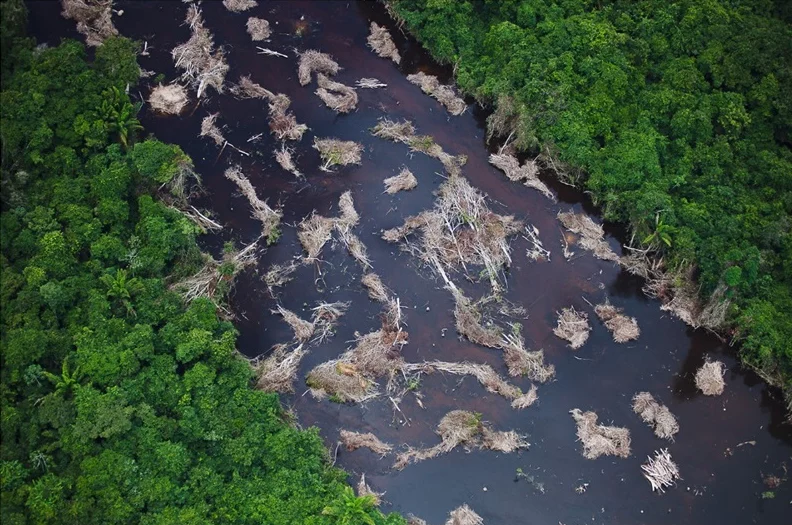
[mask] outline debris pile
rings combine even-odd
[[[466,504],[463,505],[454,510],[450,513],[445,525],[483,525],[483,519]]]
[[[166,114],[177,115],[181,113],[188,103],[188,97],[186,89],[182,86],[178,84],[171,84],[164,86],[161,84],[153,88],[149,96],[148,102],[151,108],[158,112]]]
[[[317,260],[323,246],[331,239],[333,230],[335,227],[335,219],[328,218],[314,213],[309,217],[302,220],[299,225],[298,238],[307,255],[306,262],[312,262]]]
[[[310,83],[313,73],[316,72],[331,76],[337,74],[340,69],[338,63],[334,61],[330,55],[314,50],[307,50],[300,55],[298,65],[298,79],[300,84],[304,86]]]
[[[639,392],[633,398],[633,411],[640,416],[642,420],[654,428],[655,435],[659,438],[673,440],[675,435],[679,430],[679,425],[675,417],[665,405],[660,405],[649,392]]]
[[[524,341],[522,337],[513,333],[504,333],[500,345],[504,353],[504,359],[511,377],[525,376],[534,381],[545,383],[554,377],[555,373],[555,366],[551,364],[545,364],[543,350],[529,351],[524,347]]]
[[[294,334],[294,339],[300,343],[304,343],[311,339],[314,333],[314,324],[301,318],[293,312],[278,305],[277,310],[271,312],[274,314],[276,313],[282,316],[283,320],[290,326]]]
[[[270,23],[265,19],[254,17],[249,17],[246,23],[246,28],[248,33],[253,41],[260,41],[267,40],[271,35]]]
[[[223,85],[229,67],[225,60],[222,50],[215,50],[213,37],[209,31],[204,25],[200,9],[192,3],[188,8],[186,23],[193,33],[188,41],[174,48],[171,53],[176,67],[183,70],[182,79],[190,82],[197,91],[197,98],[201,97],[207,86],[211,86],[219,93],[223,93]]]
[[[257,6],[258,2],[255,0],[223,0],[223,4],[229,11],[237,13],[245,11]]]
[[[270,129],[273,135],[280,140],[288,140],[297,141],[301,140],[302,136],[309,128],[304,124],[298,123],[293,113],[288,111],[291,101],[288,96],[282,94],[278,94],[271,97],[268,109],[269,109]]]
[[[284,143],[280,149],[275,151],[274,156],[278,164],[285,170],[299,178],[303,176],[297,167],[292,157],[293,149],[287,148]]]
[[[379,493],[372,490],[365,480],[365,474],[361,474],[361,478],[357,485],[358,497],[363,498],[370,498],[372,503],[376,506],[380,505],[382,501],[381,498],[385,493]]]
[[[466,162],[468,158],[464,155],[454,156],[445,152],[441,146],[437,144],[431,136],[425,135],[416,135],[414,125],[408,120],[397,122],[382,117],[378,123],[371,131],[374,136],[408,145],[412,151],[417,151],[439,160],[443,165],[448,174],[453,177],[461,174],[461,168]]]
[[[355,89],[338,82],[332,81],[328,77],[321,73],[317,73],[317,80],[318,88],[315,93],[330,109],[339,113],[347,113],[356,108],[358,101],[358,97]]]
[[[276,346],[270,355],[259,363],[254,368],[258,377],[256,387],[261,390],[267,392],[289,393],[294,391],[294,387],[293,383],[296,376],[300,362],[307,353],[302,344],[287,352],[288,345],[283,344]]]
[[[576,408],[570,411],[577,424],[577,437],[583,444],[583,456],[589,459],[595,459],[602,455],[612,455],[625,458],[629,456],[631,439],[629,429],[620,427],[597,425],[598,416],[595,412],[589,411],[584,413]]]
[[[551,190],[538,177],[539,171],[539,167],[535,160],[526,160],[521,167],[518,160],[514,155],[504,152],[495,154],[491,154],[488,161],[494,166],[505,173],[510,180],[516,182],[522,182],[526,186],[538,190],[546,197],[555,203],[555,197]]]
[[[725,385],[724,377],[725,371],[725,365],[720,361],[711,361],[707,360],[696,373],[695,378],[695,384],[705,395],[712,396],[716,396],[723,393]]]
[[[113,0],[62,0],[62,16],[77,22],[76,30],[86,37],[86,44],[90,46],[99,46],[109,37],[117,36],[118,32],[112,21]]]
[[[247,199],[252,209],[252,216],[262,223],[262,234],[267,239],[267,243],[271,244],[277,240],[280,234],[279,226],[281,218],[283,214],[281,210],[274,210],[268,206],[266,202],[261,200],[257,197],[255,189],[250,182],[244,175],[238,166],[231,166],[224,172],[224,176],[236,184],[242,193]]]
[[[254,99],[271,100],[275,95],[271,92],[253,81],[249,75],[240,76],[238,83],[234,84],[229,90],[237,99]]]
[[[387,87],[387,84],[384,83],[375,78],[362,78],[356,81],[356,86],[361,88],[370,89],[374,89],[378,88]]]
[[[389,194],[394,194],[400,191],[405,191],[413,189],[418,185],[418,181],[411,171],[407,168],[403,168],[398,175],[384,179],[385,188],[385,192]]]
[[[361,144],[351,141],[346,141],[330,138],[320,139],[315,137],[313,148],[318,150],[322,159],[323,163],[320,169],[330,172],[333,166],[343,166],[353,164],[360,164],[363,147]]]
[[[601,225],[597,224],[588,216],[584,214],[576,214],[572,211],[568,212],[559,212],[557,217],[564,227],[581,237],[577,241],[582,248],[592,251],[595,257],[604,260],[619,262],[619,256],[614,253],[607,242],[604,239],[604,231]]]
[[[268,287],[271,295],[274,288],[283,286],[293,279],[292,275],[299,266],[292,260],[289,264],[275,264],[271,266],[264,276],[264,280]]]
[[[556,336],[569,342],[569,346],[573,349],[577,349],[583,346],[588,339],[591,328],[588,321],[588,315],[584,312],[579,312],[572,307],[567,308],[563,308],[558,317],[558,323],[553,332]]]
[[[622,313],[622,309],[616,307],[607,302],[595,306],[595,312],[601,321],[603,321],[607,329],[612,333],[614,341],[618,343],[622,343],[637,339],[641,333],[636,319],[627,316]]]
[[[467,106],[463,99],[459,97],[451,86],[440,84],[439,80],[434,76],[426,74],[422,72],[418,72],[407,76],[408,81],[420,87],[423,92],[433,97],[445,107],[453,115],[460,115],[466,110]]]
[[[341,429],[340,434],[340,441],[345,446],[348,451],[354,451],[361,447],[369,449],[383,457],[391,452],[393,448],[392,445],[385,443],[372,433],[360,433]]]
[[[379,25],[372,21],[370,28],[370,33],[367,39],[369,47],[379,56],[385,58],[389,58],[398,65],[402,61],[397,48],[390,34],[385,27]]]
[[[675,463],[666,449],[662,449],[655,452],[655,458],[647,457],[647,462],[641,466],[645,478],[650,482],[653,491],[657,490],[661,493],[665,492],[664,488],[674,486],[680,477],[678,467]]]

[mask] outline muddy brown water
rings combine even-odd
[[[297,119],[311,127],[297,147],[298,165],[307,178],[299,181],[276,165],[271,155],[277,144],[268,134],[266,104],[213,93],[182,117],[158,117],[144,108],[140,117],[146,129],[163,141],[177,143],[194,159],[208,192],[195,205],[213,210],[226,229],[202,240],[206,249],[217,253],[225,240],[248,243],[260,234],[246,201],[222,174],[229,164],[238,163],[262,196],[284,208],[283,235],[278,243],[262,252],[256,269],[240,276],[232,300],[238,318],[240,352],[253,357],[290,338],[288,327],[269,311],[278,303],[305,316],[317,300],[353,302],[332,340],[311,349],[301,367],[295,395],[282,397],[303,426],[317,425],[336,461],[356,479],[363,472],[373,489],[385,493],[383,510],[412,513],[439,525],[454,507],[467,503],[490,524],[787,524],[792,498],[792,482],[783,482],[774,499],[762,499],[762,475],[783,475],[792,454],[792,435],[776,391],[739,366],[733,350],[713,336],[670,317],[640,292],[642,281],[578,249],[576,258],[567,262],[561,254],[562,231],[554,216],[560,209],[597,213],[584,195],[546,179],[560,197],[556,205],[534,191],[512,183],[488,164],[482,110],[473,104],[463,116],[453,117],[404,77],[420,69],[448,79],[451,71],[435,64],[415,41],[399,32],[380,4],[372,2],[264,2],[245,14],[231,14],[218,2],[203,2],[204,17],[217,42],[227,51],[230,83],[246,73],[269,90],[290,95]],[[486,362],[505,375],[500,353],[456,338],[450,296],[435,277],[407,254],[379,238],[379,232],[432,205],[433,192],[444,180],[439,162],[368,134],[381,116],[412,119],[420,133],[431,134],[449,153],[469,156],[462,174],[490,197],[495,212],[513,214],[535,226],[552,254],[550,262],[531,262],[525,257],[526,241],[518,237],[512,244],[514,263],[508,274],[508,298],[528,308],[528,318],[521,321],[528,347],[545,349],[547,360],[558,368],[556,380],[540,387],[538,404],[516,412],[504,398],[487,393],[475,380],[436,374],[422,378],[423,410],[409,394],[396,414],[386,397],[361,406],[316,401],[305,393],[304,374],[317,364],[339,355],[355,337],[378,327],[379,305],[368,299],[359,282],[362,268],[339,246],[325,248],[320,266],[301,266],[293,281],[271,298],[261,278],[269,265],[300,255],[295,225],[312,211],[336,216],[338,195],[350,189],[362,221],[355,231],[367,246],[376,271],[404,304],[410,338],[402,353],[409,362],[433,359]],[[392,457],[381,459],[367,450],[348,452],[336,445],[340,428],[371,432],[393,444],[432,445],[439,441],[433,431],[441,416],[452,409],[476,410],[497,429],[514,429],[529,436],[530,449],[519,454],[461,450],[396,471],[391,469]],[[141,67],[176,78],[169,50],[190,36],[182,23],[187,5],[177,1],[115,2],[124,13],[113,18],[122,35],[149,42],[150,56],[140,58]],[[343,68],[335,80],[351,85],[360,77],[375,77],[388,84],[387,89],[360,90],[358,111],[339,117],[313,94],[315,86],[298,86],[294,51],[313,48],[332,54]],[[633,454],[628,458],[583,459],[569,409],[595,410],[603,421],[630,428]],[[678,417],[681,429],[674,443],[658,440],[630,409],[632,395],[642,389],[650,391]],[[310,148],[314,136],[356,140],[366,145],[362,165],[341,168],[333,175],[319,171],[319,154]],[[596,304],[606,297],[637,319],[643,332],[637,342],[615,344],[583,298]],[[57,43],[64,37],[79,38],[72,22],[60,18],[58,2],[30,2],[30,27],[39,42]],[[575,353],[552,334],[557,309],[571,305],[590,314],[593,328],[588,344]],[[662,495],[653,493],[639,469],[646,456],[666,446],[679,464],[683,480]],[[706,398],[694,389],[693,374],[707,356],[727,363],[725,394]],[[389,27],[404,58],[400,67],[373,54],[365,45],[371,20]],[[248,159],[227,148],[220,157],[213,143],[197,138],[202,117],[217,110],[228,141],[252,153]],[[288,54],[288,59],[259,55],[244,28],[249,15],[264,17],[273,24],[271,41],[260,45]],[[384,195],[382,180],[397,173],[403,165],[409,167],[420,181],[415,191]],[[609,241],[618,252],[620,228],[608,225]],[[476,298],[486,292],[486,284],[462,283]],[[249,145],[247,138],[264,132],[263,141]],[[515,479],[518,468],[535,480]],[[530,382],[518,379],[514,382],[525,390]],[[138,92],[145,97],[149,88],[143,82]]]

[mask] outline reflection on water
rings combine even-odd
[[[754,374],[742,371],[729,347],[704,331],[693,331],[641,295],[641,280],[587,254],[568,262],[561,255],[561,231],[555,217],[559,210],[596,211],[583,195],[545,177],[560,198],[554,205],[536,192],[514,184],[488,165],[483,126],[485,111],[473,104],[461,117],[452,117],[404,77],[420,69],[449,80],[450,70],[434,64],[414,41],[400,33],[377,2],[322,2],[265,2],[246,14],[229,14],[219,2],[203,2],[204,17],[217,42],[227,50],[230,82],[246,74],[267,89],[289,95],[296,118],[311,128],[296,148],[297,165],[307,178],[299,181],[278,166],[271,155],[277,146],[268,134],[266,106],[262,102],[212,94],[183,118],[163,118],[145,112],[140,116],[146,128],[162,140],[179,144],[194,159],[208,191],[195,205],[214,210],[225,228],[220,235],[204,239],[206,249],[218,251],[226,239],[246,243],[258,237],[259,225],[250,215],[247,202],[222,174],[229,163],[239,163],[261,196],[284,208],[282,239],[262,255],[257,269],[240,276],[232,302],[239,315],[239,350],[252,357],[291,337],[288,327],[269,311],[278,303],[302,315],[318,300],[349,300],[353,306],[330,341],[311,350],[302,365],[296,395],[282,398],[295,411],[302,425],[317,425],[332,450],[341,428],[373,432],[386,442],[417,446],[438,443],[434,429],[442,415],[452,409],[478,410],[499,429],[513,428],[528,435],[533,447],[518,455],[458,451],[393,472],[390,458],[380,459],[368,450],[338,451],[337,463],[355,475],[365,471],[370,485],[385,495],[389,510],[414,513],[435,524],[442,523],[449,510],[466,502],[491,524],[534,523],[682,524],[782,523],[792,497],[792,483],[782,484],[774,500],[760,500],[762,474],[782,474],[781,463],[790,459],[792,436],[777,398]],[[271,298],[261,277],[270,265],[301,254],[294,225],[313,211],[335,217],[338,196],[350,189],[362,221],[355,231],[368,248],[375,270],[404,304],[410,340],[402,352],[408,362],[435,359],[488,363],[505,376],[501,354],[455,337],[451,296],[414,259],[378,238],[381,231],[401,224],[404,218],[430,207],[443,177],[440,162],[422,155],[410,155],[405,146],[373,138],[368,131],[381,116],[412,119],[420,133],[432,135],[449,153],[469,156],[462,174],[489,196],[497,213],[512,213],[538,227],[543,244],[553,252],[549,262],[530,262],[525,256],[526,240],[513,241],[514,265],[508,273],[508,298],[529,310],[521,325],[529,348],[545,348],[547,360],[557,366],[557,380],[540,388],[537,405],[516,413],[505,399],[488,393],[474,380],[436,374],[422,378],[423,410],[412,395],[404,397],[399,414],[385,398],[362,407],[315,401],[305,393],[304,373],[319,363],[337,357],[355,336],[377,328],[380,306],[369,299],[360,284],[361,270],[341,246],[326,246],[321,264],[300,267],[293,281]],[[116,2],[125,14],[114,21],[122,34],[149,42],[150,57],[141,57],[141,67],[176,78],[169,51],[190,36],[182,22],[186,6],[176,1]],[[325,107],[309,88],[297,84],[294,50],[317,49],[332,54],[343,68],[335,79],[350,86],[360,77],[375,77],[389,85],[386,89],[360,90],[358,111],[340,117]],[[634,453],[629,459],[606,458],[590,461],[581,457],[569,409],[596,410],[601,420],[631,429]],[[662,442],[631,412],[631,396],[648,389],[678,417],[681,427],[675,443]],[[319,154],[309,147],[314,136],[355,140],[365,145],[363,164],[329,174],[319,171]],[[680,466],[683,481],[662,496],[654,494],[640,473],[640,463],[656,449],[667,446]],[[637,341],[617,346],[584,299],[597,303],[606,297],[638,320],[643,333]],[[591,314],[593,329],[588,344],[574,353],[552,334],[557,309],[572,305]],[[77,37],[71,22],[62,19],[56,2],[31,2],[31,28],[39,40],[55,44],[61,36]],[[723,360],[728,365],[726,394],[711,399],[694,389],[693,374],[707,356]],[[226,149],[219,159],[214,145],[197,137],[202,117],[219,110],[227,140],[252,152],[248,159]],[[377,57],[365,47],[369,21],[388,26],[403,56],[401,66]],[[258,55],[243,26],[250,14],[268,19],[274,31],[268,46],[289,55],[288,59]],[[420,181],[416,189],[391,196],[383,193],[382,180],[397,173],[407,165]],[[536,481],[514,480],[517,467]],[[264,132],[265,140],[248,145],[248,137]],[[621,236],[621,228],[607,226],[608,233]],[[530,382],[517,379],[517,385],[526,390]]]

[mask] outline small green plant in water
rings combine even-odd
[[[276,227],[271,231],[266,240],[267,246],[270,246],[276,244],[280,238],[282,234],[281,228]]]
[[[766,491],[762,493],[762,499],[774,499],[776,495],[774,491]]]
[[[406,385],[408,390],[413,391],[417,391],[420,386],[420,378],[416,377],[407,380],[407,384]]]
[[[335,403],[340,404],[344,404],[344,400],[338,395],[337,394],[333,394],[328,397],[329,401]]]

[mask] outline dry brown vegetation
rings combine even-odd
[[[292,157],[293,149],[286,147],[284,143],[280,149],[275,151],[274,156],[278,164],[285,170],[299,178],[303,176],[297,167]]]
[[[298,268],[298,264],[293,261],[286,264],[273,264],[264,275],[264,280],[271,294],[273,293],[273,288],[283,286],[293,279],[292,274]]]
[[[621,313],[623,309],[617,308],[606,301],[606,302],[595,306],[595,312],[599,318],[605,325],[608,330],[612,333],[614,341],[618,343],[622,343],[637,339],[641,333],[636,320]]]
[[[664,439],[674,440],[674,435],[679,431],[679,426],[675,417],[665,405],[660,405],[649,392],[639,392],[633,398],[633,411],[640,416],[642,420],[652,426],[657,437]]]
[[[365,474],[361,474],[361,478],[357,485],[358,497],[363,497],[370,496],[374,505],[378,506],[381,504],[384,493],[379,493],[372,490],[365,480]]]
[[[253,41],[260,41],[267,40],[271,35],[270,23],[265,19],[254,17],[249,17],[246,23],[246,28],[248,33]]]
[[[171,84],[164,86],[160,84],[151,90],[148,100],[150,107],[154,110],[161,113],[175,115],[180,114],[187,105],[189,100],[186,89],[182,86],[178,84]]]
[[[331,171],[330,168],[339,165],[343,166],[353,164],[360,164],[363,147],[361,144],[351,141],[346,141],[330,138],[320,139],[315,137],[313,145],[314,149],[318,150],[323,161],[323,165],[319,168],[325,171]]]
[[[393,446],[382,441],[378,437],[371,433],[360,433],[341,429],[340,434],[340,441],[345,446],[348,451],[354,451],[361,447],[369,449],[383,457],[392,451]]]
[[[402,61],[397,48],[390,34],[385,27],[379,25],[372,21],[370,28],[370,33],[367,39],[369,47],[379,56],[385,58],[389,58],[398,65]]]
[[[332,303],[321,303],[312,309],[314,313],[313,318],[313,322],[315,329],[315,335],[313,341],[320,343],[324,341],[334,333],[335,327],[341,317],[345,314],[346,310],[349,306],[349,302],[336,302]]]
[[[254,367],[257,375],[257,388],[266,392],[290,393],[294,391],[294,387],[293,383],[296,376],[300,362],[307,353],[302,344],[287,352],[287,345],[277,345],[274,349],[270,356],[263,360]]]
[[[341,83],[331,80],[322,73],[317,73],[317,80],[318,88],[315,93],[330,109],[339,113],[347,113],[356,108],[358,101],[358,97],[355,89]]]
[[[361,283],[367,288],[369,298],[382,303],[387,303],[390,295],[388,290],[382,282],[380,277],[375,273],[366,273],[361,279]]]
[[[190,39],[186,42],[174,48],[171,53],[176,67],[183,70],[182,79],[190,82],[197,91],[197,97],[200,98],[207,86],[213,87],[218,93],[222,93],[224,81],[229,68],[225,60],[222,50],[215,50],[213,37],[209,31],[204,25],[200,9],[195,5],[189,5],[185,23],[189,26],[192,32]]]
[[[482,422],[481,414],[460,410],[455,410],[446,414],[441,420],[436,430],[441,439],[441,443],[432,447],[420,449],[410,448],[397,455],[394,468],[401,470],[407,465],[435,457],[449,452],[458,446],[462,445],[469,450],[475,448],[495,450],[510,453],[529,446],[522,436],[513,431],[504,432],[494,431]]]
[[[650,483],[653,491],[657,490],[661,493],[665,493],[664,488],[676,485],[676,480],[681,479],[679,473],[678,467],[675,463],[666,449],[662,449],[655,452],[655,458],[647,457],[647,462],[641,466],[644,476]]]
[[[450,513],[445,525],[483,525],[484,522],[482,518],[470,508],[467,504],[463,504],[463,505],[454,510]]]
[[[229,90],[237,99],[256,99],[269,100],[276,96],[271,92],[253,81],[249,75],[240,76],[238,83],[234,84]]]
[[[62,16],[77,22],[76,30],[86,37],[86,44],[90,46],[100,46],[108,38],[119,34],[112,21],[113,0],[62,0]]]
[[[378,123],[371,131],[374,136],[396,142],[400,142],[409,146],[411,151],[421,152],[440,161],[449,175],[453,177],[460,174],[462,166],[466,163],[467,159],[465,155],[454,156],[445,152],[441,146],[437,144],[431,136],[425,135],[415,135],[415,129],[412,123],[407,120],[397,122],[382,117]]]
[[[311,262],[317,259],[323,246],[331,239],[333,230],[335,226],[335,219],[328,218],[314,213],[309,217],[302,220],[299,225],[298,238],[303,248],[307,254],[306,261]]]
[[[229,11],[237,13],[245,11],[257,6],[258,2],[255,0],[223,0],[223,4]]]
[[[720,361],[711,361],[707,360],[696,373],[695,378],[696,385],[705,395],[714,396],[722,394],[725,386],[724,376],[725,372],[725,365]]]
[[[576,214],[572,211],[568,212],[559,212],[557,217],[564,227],[573,232],[579,235],[578,245],[587,250],[592,251],[594,256],[600,259],[619,262],[619,256],[614,253],[607,242],[604,239],[604,231],[601,225],[597,224],[588,216],[584,214]]]
[[[454,89],[450,86],[440,84],[439,80],[434,76],[426,74],[422,72],[418,72],[407,76],[408,81],[420,87],[423,92],[431,96],[437,100],[453,115],[460,115],[466,110],[467,106],[463,99],[457,95]]]
[[[272,312],[281,315],[283,319],[291,328],[294,334],[294,339],[300,343],[304,343],[311,339],[314,333],[314,324],[301,318],[293,312],[278,305],[278,309]]]
[[[267,238],[268,243],[274,242],[277,238],[279,234],[279,226],[282,215],[282,210],[274,210],[268,206],[266,202],[261,200],[257,197],[255,189],[250,182],[244,175],[238,166],[231,166],[224,172],[224,176],[236,184],[242,193],[247,199],[252,209],[252,216],[262,223],[262,235]]]
[[[538,177],[539,171],[539,167],[535,160],[526,160],[521,167],[518,160],[514,155],[504,152],[495,154],[491,154],[488,161],[494,166],[505,173],[510,180],[516,182],[521,182],[528,187],[538,190],[546,197],[555,203],[555,197],[551,190]]]
[[[385,188],[385,192],[389,194],[394,194],[400,191],[405,191],[413,189],[418,185],[418,181],[411,171],[407,168],[403,168],[398,175],[384,179]]]
[[[557,327],[552,331],[555,335],[569,342],[569,346],[574,349],[582,347],[588,339],[591,328],[588,321],[588,315],[584,312],[579,312],[572,307],[567,308],[563,308],[559,314]]]
[[[630,454],[630,433],[627,428],[608,426],[597,424],[598,417],[595,412],[589,411],[584,413],[576,408],[570,411],[577,424],[577,438],[583,445],[583,456],[589,459],[595,459],[602,455],[612,455],[627,458]]]
[[[300,54],[298,65],[298,79],[300,84],[304,86],[310,83],[313,73],[316,72],[331,76],[337,74],[340,69],[338,63],[334,61],[330,55],[314,50],[308,50]]]
[[[301,140],[302,136],[309,128],[304,124],[298,123],[293,113],[288,111],[291,101],[285,94],[277,94],[270,99],[269,107],[270,131],[280,140],[291,140],[296,141]]]
[[[388,85],[384,83],[375,78],[362,78],[356,81],[356,86],[360,88],[370,89],[374,89],[386,87]]]
[[[199,136],[208,138],[214,141],[218,146],[223,147],[228,143],[221,131],[216,123],[219,113],[213,113],[202,119],[201,126],[201,130]]]
[[[529,351],[524,347],[524,341],[522,337],[513,333],[504,333],[500,345],[504,353],[504,359],[511,377],[525,376],[534,381],[544,383],[555,377],[555,367],[551,364],[545,364],[543,350]]]

